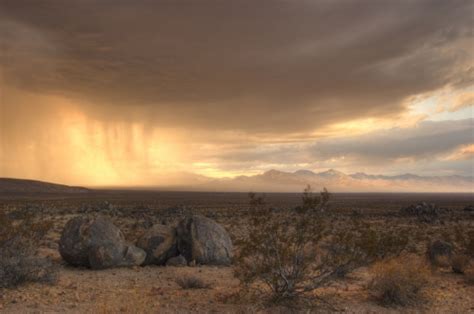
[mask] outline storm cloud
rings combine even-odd
[[[1,72],[0,127],[0,175],[36,177],[76,183],[75,176],[80,175],[83,183],[99,164],[108,169],[112,178],[126,177],[132,173],[151,173],[148,183],[163,168],[199,170],[202,165],[210,165],[210,172],[227,171],[232,173],[266,169],[275,165],[287,169],[303,166],[314,168],[332,166],[348,168],[373,163],[390,163],[404,158],[437,160],[462,145],[472,143],[472,121],[421,122],[418,127],[406,129],[389,126],[378,132],[375,127],[355,135],[343,128],[330,136],[320,135],[335,126],[365,119],[395,123],[404,119],[429,120],[429,112],[410,116],[415,101],[432,97],[444,89],[452,93],[453,104],[443,102],[442,107],[453,113],[473,106],[474,70],[473,28],[474,2],[466,0],[441,1],[435,0],[399,1],[295,1],[279,0],[125,1],[0,0],[0,68]],[[460,173],[467,168],[450,160],[446,168]],[[51,162],[60,170],[50,169]]]
[[[104,119],[126,119],[131,111],[153,124],[277,133],[313,130],[319,126],[352,118],[390,115],[405,110],[403,101],[411,96],[431,91],[449,84],[461,84],[472,77],[472,27],[473,5],[471,1],[361,1],[355,2],[309,1],[71,1],[66,5],[61,1],[16,1],[2,0],[2,64],[4,83],[32,91],[61,94],[67,97],[81,99],[85,110]]]

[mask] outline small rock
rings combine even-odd
[[[173,257],[169,259],[166,263],[166,266],[174,266],[178,267],[187,266],[187,261],[185,257],[181,255],[178,256],[174,257]]]

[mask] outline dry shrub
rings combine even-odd
[[[462,253],[469,256],[474,257],[474,229],[469,225],[459,225],[461,226],[456,226],[454,230],[454,241],[457,245]]]
[[[465,273],[465,282],[470,285],[474,285],[474,267],[470,267]]]
[[[38,282],[53,283],[57,277],[57,273],[49,259],[41,258],[36,255],[36,250],[40,241],[49,229],[51,224],[45,222],[37,221],[31,216],[25,216],[19,221],[15,221],[2,211],[0,214],[0,288],[7,288],[14,287],[27,282]]]
[[[385,306],[406,306],[419,304],[423,299],[422,292],[425,287],[429,284],[430,274],[429,268],[424,261],[414,257],[401,259],[401,258],[387,260],[380,262],[374,266],[374,277],[369,286],[370,291],[379,303]]]
[[[409,242],[408,232],[403,228],[382,228],[357,220],[353,220],[344,223],[342,227],[336,228],[331,225],[331,232],[330,236],[331,240],[325,247],[330,254],[332,262],[336,262],[337,266],[337,271],[340,277],[343,277],[355,268],[368,265],[383,259],[399,256],[407,246]]]
[[[450,265],[450,261],[454,251],[454,247],[451,242],[440,240],[436,240],[429,243],[428,242],[426,254],[428,259],[430,263],[433,267],[446,267]]]
[[[197,277],[193,276],[185,276],[177,279],[176,282],[182,289],[205,289],[210,288],[210,284]]]
[[[463,254],[455,254],[451,259],[451,267],[454,273],[463,274],[465,273],[470,264],[470,260],[468,256]]]
[[[235,260],[235,274],[242,284],[242,292],[251,292],[273,303],[288,305],[298,304],[302,301],[324,301],[315,299],[313,291],[324,286],[344,276],[359,267],[367,265],[380,259],[399,255],[408,243],[407,233],[402,230],[383,229],[375,227],[357,220],[338,217],[325,209],[330,196],[325,188],[319,195],[312,193],[309,186],[304,192],[302,198],[303,204],[295,209],[281,209],[277,210],[267,207],[263,198],[250,193],[250,204],[252,208],[249,212],[248,235],[236,241],[240,251]]]
[[[344,246],[335,254],[326,248],[324,240],[331,232],[329,214],[326,210],[326,204],[329,198],[329,194],[325,189],[319,194],[313,194],[308,187],[303,194],[303,205],[295,209],[273,209],[266,206],[264,200],[250,193],[250,203],[253,207],[249,212],[248,235],[236,241],[240,251],[235,260],[235,274],[242,284],[241,293],[256,296],[265,301],[286,306],[298,306],[303,303],[331,305],[316,296],[311,292],[330,283],[338,278],[340,269],[351,270],[354,264],[351,258],[339,258],[348,252]]]

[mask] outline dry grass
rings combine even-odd
[[[398,258],[380,262],[374,266],[374,277],[369,287],[371,292],[379,303],[385,306],[407,306],[419,304],[423,300],[422,291],[429,284],[430,272],[428,266],[421,260],[412,256],[411,258]]]

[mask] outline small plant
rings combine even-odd
[[[13,220],[3,212],[0,212],[0,288],[8,288],[17,286],[26,282],[40,282],[51,283],[56,280],[57,273],[49,259],[41,258],[36,255],[35,248],[46,233],[50,229],[50,224],[43,222],[36,222],[31,216],[25,217],[19,222]]]
[[[404,306],[415,305],[423,301],[422,294],[423,289],[428,285],[430,272],[428,267],[424,262],[414,258],[402,259],[398,258],[380,262],[374,266],[374,277],[369,288],[378,302],[385,306]]]
[[[176,282],[182,289],[206,289],[210,288],[210,284],[197,277],[193,276],[185,276],[177,279]]]

